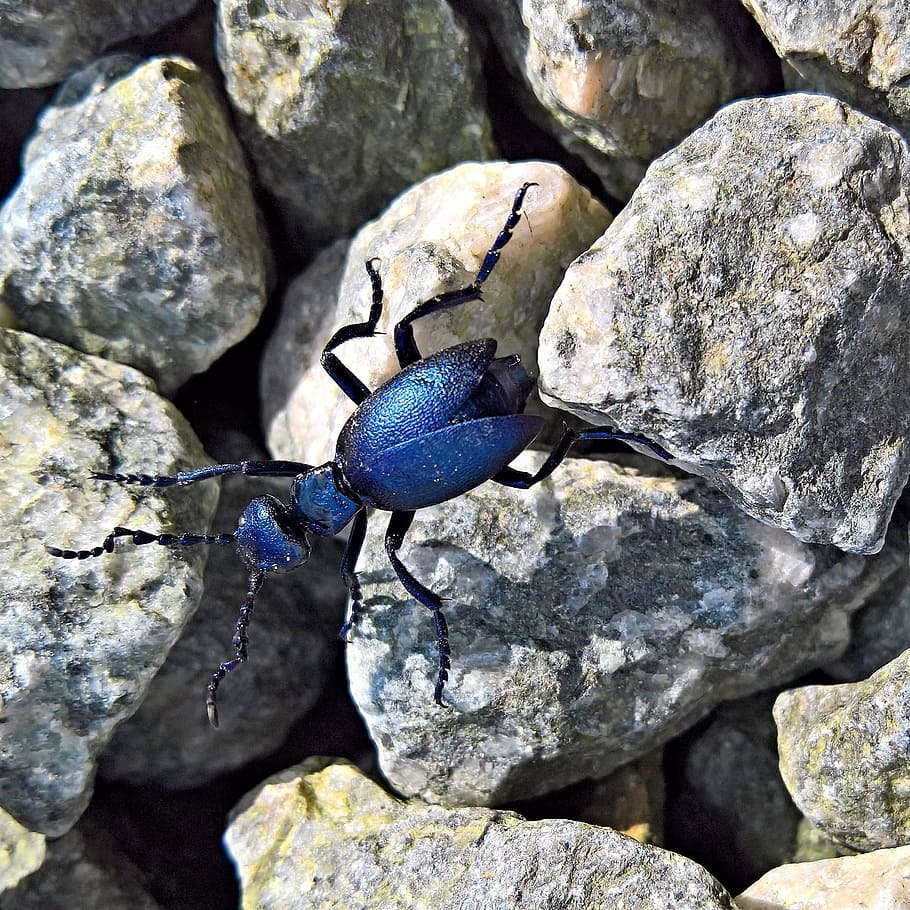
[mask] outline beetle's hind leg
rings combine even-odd
[[[500,484],[514,488],[527,489],[550,476],[564,459],[575,442],[580,440],[611,439],[627,442],[634,442],[647,447],[663,460],[670,460],[674,457],[659,444],[640,434],[621,431],[608,427],[597,427],[586,430],[576,431],[564,425],[563,433],[545,461],[534,475],[506,466],[491,479]]]
[[[370,393],[369,389],[332,351],[346,342],[355,338],[371,337],[376,334],[376,327],[382,312],[383,292],[380,276],[376,264],[380,261],[375,258],[365,262],[365,267],[370,278],[372,290],[372,302],[368,318],[365,322],[347,324],[334,333],[322,352],[321,361],[323,368],[344,393],[356,404],[360,404]]]
[[[513,231],[520,221],[521,209],[528,188],[539,185],[528,181],[515,194],[511,210],[502,229],[486,254],[480,269],[471,284],[463,288],[441,294],[419,304],[396,325],[394,334],[396,352],[400,366],[403,367],[422,359],[414,338],[412,323],[418,319],[439,311],[481,298],[481,288],[484,281],[488,278],[500,257],[501,251],[511,239]]]
[[[414,511],[393,513],[385,536],[385,546],[388,557],[399,579],[407,591],[423,605],[432,611],[437,642],[438,660],[438,669],[434,692],[434,701],[438,706],[449,707],[442,699],[443,690],[451,668],[447,623],[442,612],[442,601],[439,596],[415,579],[408,569],[403,565],[397,553],[414,517]]]

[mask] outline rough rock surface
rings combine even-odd
[[[863,852],[910,843],[910,733],[910,650],[906,652],[862,682],[798,688],[781,694],[775,705],[781,773],[794,801],[814,825],[839,842]]]
[[[123,541],[114,554],[81,562],[56,559],[44,551],[44,543],[76,549],[95,547],[117,525],[154,531],[186,527],[207,528],[218,489],[193,486],[178,497],[154,490],[137,494],[121,486],[89,480],[90,471],[172,470],[187,463],[202,463],[205,456],[188,425],[171,405],[154,394],[150,380],[135,371],[26,334],[2,329],[0,336],[0,488],[0,539],[6,568],[0,576],[0,705],[0,805],[30,829],[57,836],[70,828],[90,799],[96,759],[117,726],[134,711],[199,600],[204,554],[201,548],[134,547]]]
[[[790,91],[810,91],[833,95],[876,117],[890,123],[907,135],[910,125],[910,8],[904,0],[806,0],[798,5],[786,0],[743,0],[743,5],[750,10],[784,63],[784,80]]]
[[[786,865],[772,870],[738,896],[734,902],[737,910],[857,910],[862,907],[871,910],[906,910],[910,905],[910,847],[900,847],[858,856],[843,857]]]
[[[526,821],[516,813],[478,808],[454,810],[397,801],[351,766],[340,764],[319,767],[325,761],[307,763],[272,777],[240,803],[225,839],[242,878],[242,907],[327,908],[350,910],[411,910],[415,907],[432,907],[436,910],[500,910],[507,907],[581,909],[595,907],[666,910],[733,910],[730,898],[717,882],[697,864],[673,853],[641,844],[610,829],[565,820]]]
[[[275,199],[290,237],[301,246],[320,245],[350,233],[396,195],[423,177],[462,161],[490,157],[493,151],[489,122],[480,95],[480,61],[462,24],[446,0],[329,0],[323,3],[312,0],[223,0],[218,6],[218,56],[244,142],[255,164],[258,177]]]
[[[706,476],[750,514],[810,542],[834,544],[851,552],[870,553],[880,549],[891,512],[910,472],[910,393],[905,366],[910,355],[910,156],[898,133],[839,102],[822,96],[792,95],[733,104],[652,165],[634,197],[592,249],[573,264],[555,297],[540,340],[541,390],[550,398],[592,422],[617,424],[661,441],[687,470]]]
[[[700,479],[656,476],[602,462],[568,459],[550,479],[525,492],[488,484],[466,496],[418,513],[400,557],[416,578],[444,598],[454,669],[445,694],[453,710],[441,710],[432,703],[437,657],[430,613],[409,597],[392,571],[383,547],[384,515],[373,518],[359,563],[366,608],[347,650],[351,690],[377,746],[382,773],[399,792],[446,804],[496,804],[541,793],[590,777],[601,777],[628,760],[649,752],[701,719],[718,703],[788,680],[841,654],[849,638],[849,616],[906,557],[889,551],[874,561],[800,543],[787,533],[752,520]],[[515,463],[526,468],[543,460],[536,452]]]
[[[90,353],[133,365],[155,378],[163,392],[169,395],[191,375],[204,369],[254,327],[265,304],[266,260],[243,154],[207,75],[183,58],[155,58],[141,63],[131,56],[106,57],[68,79],[39,120],[38,130],[26,148],[22,181],[0,211],[0,300],[12,309],[22,328]]]
[[[627,199],[652,160],[697,127],[725,103],[738,98],[769,90],[768,65],[773,58],[747,14],[735,4],[716,5],[700,0],[690,0],[682,8],[676,0],[522,0],[485,0],[479,3],[500,52],[531,95],[524,105],[531,117],[556,134],[567,148],[581,156],[616,198]]]
[[[30,831],[21,825],[0,808],[0,906],[2,906],[4,893],[12,889],[24,878],[41,867],[47,854],[46,840],[44,836]]]
[[[343,620],[345,589],[340,576],[341,541],[314,540],[310,561],[294,573],[268,578],[256,600],[255,613],[250,629],[250,660],[225,678],[219,689],[220,730],[214,731],[206,718],[205,693],[212,671],[233,653],[231,641],[239,607],[247,591],[248,571],[232,546],[211,548],[204,578],[205,593],[194,616],[153,681],[139,711],[118,729],[100,761],[100,775],[134,784],[151,782],[170,788],[195,787],[264,756],[280,747],[292,725],[312,707],[322,692],[331,650],[344,647],[336,638]],[[287,502],[289,480],[233,477],[223,479],[218,509],[212,524],[214,533],[231,532],[252,497],[269,493]],[[203,436],[207,450],[218,463],[266,457],[245,433],[220,430],[217,436]],[[224,414],[219,427],[231,424]]]
[[[318,355],[337,327],[366,319],[371,301],[370,281],[363,264],[377,256],[385,293],[383,314],[378,327],[384,335],[347,342],[335,352],[372,389],[399,370],[393,344],[394,324],[423,300],[470,283],[507,218],[516,192],[525,181],[537,182],[526,194],[523,217],[483,289],[484,298],[420,320],[414,326],[418,347],[426,354],[472,338],[496,337],[499,354],[519,353],[532,376],[536,370],[537,337],[552,297],[569,263],[603,232],[611,216],[559,166],[542,162],[465,164],[429,178],[402,195],[375,221],[361,229],[347,251],[343,274],[338,274],[344,253],[340,245],[329,248],[291,287],[263,360],[262,395],[269,449],[277,457],[320,463],[333,456],[337,436],[354,407],[322,369]],[[554,421],[560,415],[544,408]]]
[[[198,0],[120,0],[114,4],[108,0],[0,0],[0,90],[50,85],[60,81],[71,72],[96,57],[103,49],[130,37],[145,35],[190,12]]]

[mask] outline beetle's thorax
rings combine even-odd
[[[330,461],[320,466],[312,468],[294,479],[290,493],[290,510],[310,532],[322,536],[332,536],[342,530],[363,506],[348,490],[337,464]]]

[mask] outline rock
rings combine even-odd
[[[480,92],[480,61],[460,20],[445,0],[393,0],[377,5],[367,0],[286,3],[275,0],[223,0],[218,6],[218,54],[229,97],[236,110],[242,138],[256,166],[258,177],[274,198],[292,242],[299,248],[318,247],[349,233],[382,209],[394,196],[422,178],[461,161],[491,157],[493,150],[490,127]]]
[[[60,838],[47,842],[38,868],[13,887],[0,891],[0,910],[53,910],[72,907],[123,908],[134,910],[161,910],[161,905],[152,898],[140,872],[125,855],[109,833],[83,821],[79,826]]]
[[[753,15],[783,62],[784,81],[790,91],[811,91],[836,96],[872,116],[884,120],[907,135],[910,124],[910,13],[905,2],[845,2],[841,0],[814,0],[810,9],[797,10],[786,0],[743,0],[743,4]]]
[[[736,898],[734,902],[738,910],[851,910],[869,907],[878,910],[906,910],[910,905],[910,846],[876,851],[867,855],[836,858],[786,865],[770,871]]]
[[[682,853],[703,862],[730,888],[743,888],[771,868],[793,860],[797,845],[799,823],[802,817],[792,802],[779,773],[776,746],[776,730],[772,716],[773,692],[763,692],[753,696],[721,705],[705,728],[692,733],[682,758],[683,778],[681,791],[671,803],[668,823],[674,833],[672,844]],[[720,843],[727,845],[726,851],[717,849]]]
[[[366,319],[371,301],[370,281],[363,263],[378,256],[385,295],[379,337],[349,341],[336,353],[372,389],[399,370],[393,344],[394,325],[421,301],[470,283],[507,218],[516,192],[526,180],[539,183],[526,193],[524,214],[493,273],[483,285],[484,299],[418,321],[414,327],[419,349],[426,354],[471,338],[496,337],[499,355],[517,352],[532,375],[536,367],[537,337],[551,299],[568,264],[601,233],[610,220],[607,211],[558,166],[542,162],[465,164],[428,179],[399,197],[380,218],[362,228],[347,251],[343,274],[339,274],[344,250],[340,245],[329,249],[290,288],[264,357],[262,374],[263,408],[270,417],[266,430],[270,451],[278,458],[301,459],[316,465],[333,456],[336,438],[354,407],[322,369],[318,356],[336,328]],[[559,416],[545,408],[553,421]]]
[[[541,336],[540,385],[544,396],[590,421],[640,432],[663,443],[686,469],[708,478],[749,514],[809,542],[832,543],[850,552],[871,553],[881,548],[890,515],[910,472],[910,396],[905,365],[910,354],[910,162],[905,144],[894,131],[832,99],[804,94],[734,103],[653,165],[631,201],[591,250],[572,265],[556,295]]]
[[[910,843],[910,811],[906,797],[910,783],[907,732],[910,727],[910,650],[905,652],[864,681],[828,686],[808,686],[781,693],[775,705],[781,773],[794,801],[813,824],[835,840],[863,852]]]
[[[612,830],[564,820],[526,821],[516,813],[478,808],[450,810],[395,800],[350,765],[309,762],[272,777],[239,804],[225,839],[241,876],[244,908],[278,906],[291,909],[340,907],[350,910],[410,910],[416,906],[446,910],[490,910],[504,908],[604,907],[732,910],[730,899],[720,885],[692,861],[658,848],[643,845]]]
[[[96,759],[119,724],[137,709],[151,681],[199,601],[205,553],[199,548],[134,547],[121,540],[114,554],[81,562],[55,559],[42,548],[45,543],[74,549],[96,547],[116,525],[155,531],[192,527],[205,531],[213,511],[218,489],[201,485],[172,496],[154,488],[137,493],[119,485],[90,480],[88,472],[157,469],[167,473],[188,463],[201,463],[205,456],[188,425],[171,405],[155,395],[150,381],[136,371],[23,333],[3,329],[0,333],[0,453],[0,484],[6,504],[0,509],[6,568],[0,577],[0,636],[5,646],[0,661],[0,805],[29,829],[56,836],[70,829],[90,799]]]
[[[496,804],[537,795],[589,777],[601,777],[630,760],[650,752],[700,719],[718,704],[791,679],[840,655],[849,640],[849,617],[906,558],[889,552],[873,561],[803,544],[784,532],[753,521],[698,478],[679,479],[569,458],[550,479],[525,492],[489,484],[461,498],[419,512],[400,552],[405,567],[444,599],[454,668],[445,694],[453,710],[442,710],[432,703],[437,657],[430,613],[407,595],[390,566],[382,542],[384,516],[373,518],[358,566],[366,609],[346,651],[352,692],[377,746],[382,773],[399,793],[449,805]],[[542,461],[541,453],[530,453],[516,463],[528,469]]]
[[[730,100],[772,90],[775,60],[748,16],[734,4],[714,5],[703,0],[687,3],[682,17],[677,3],[664,0],[577,0],[569,5],[560,0],[484,0],[479,4],[494,40],[510,69],[523,84],[524,94],[517,92],[529,114],[590,166],[613,196],[627,200],[653,159],[687,135]]]
[[[248,571],[232,547],[211,547],[204,578],[205,592],[194,616],[151,685],[140,710],[116,732],[101,760],[100,775],[132,784],[153,783],[169,788],[193,788],[272,753],[283,743],[292,725],[308,712],[322,693],[330,660],[344,647],[336,638],[342,624],[346,592],[340,576],[341,541],[316,540],[309,564],[296,572],[267,579],[257,599],[250,631],[250,660],[227,677],[219,688],[220,730],[214,731],[206,718],[205,695],[209,679],[219,663],[232,655],[231,639],[238,611],[247,590]],[[234,531],[240,514],[253,496],[269,493],[287,502],[290,482],[286,479],[225,478],[213,527],[217,533]],[[245,433],[220,431],[203,437],[216,462],[263,459],[267,457]],[[232,425],[224,413],[219,427]]]
[[[5,894],[14,888],[22,880],[41,867],[45,859],[47,850],[45,836],[29,831],[0,809],[0,906],[3,905]]]
[[[166,395],[174,392],[190,375],[203,370],[253,328],[265,304],[266,258],[243,156],[208,77],[187,59],[159,58],[141,62],[130,56],[107,57],[68,79],[39,121],[39,129],[26,148],[23,179],[0,211],[0,300],[11,308],[23,328],[91,353],[136,366],[152,376]]]
[[[1,0],[0,5],[0,88],[10,89],[51,85],[58,82],[82,65],[88,63],[106,48],[126,39],[150,34],[191,11],[198,0],[129,0],[113,4],[105,0]]]

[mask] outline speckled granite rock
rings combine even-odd
[[[218,489],[193,488],[177,498],[152,490],[137,495],[121,486],[89,480],[88,472],[147,467],[170,469],[206,458],[188,425],[170,404],[155,395],[149,380],[136,371],[21,333],[4,330],[0,331],[0,486],[5,502],[0,508],[0,543],[5,554],[5,570],[0,576],[0,700],[0,805],[29,828],[56,836],[71,828],[90,798],[96,759],[117,726],[135,710],[199,600],[204,554],[200,548],[173,550],[153,545],[82,562],[57,560],[44,551],[44,543],[77,549],[98,546],[115,525],[152,530],[208,526]]]
[[[781,694],[775,705],[781,772],[794,801],[814,825],[838,841],[863,852],[910,843],[910,802],[906,797],[910,783],[910,650],[906,652],[862,682],[798,688]]]
[[[733,910],[730,898],[717,882],[697,864],[673,853],[641,844],[610,829],[565,820],[526,821],[515,813],[478,808],[450,810],[395,800],[351,766],[311,762],[278,774],[240,802],[225,839],[242,878],[242,907],[280,907],[290,910],[341,908],[345,910],[411,910],[415,907],[432,907],[436,910],[480,910],[611,907],[687,910]]]
[[[518,352],[532,375],[536,369],[537,336],[553,294],[571,260],[590,245],[610,221],[607,211],[561,167],[543,162],[465,164],[428,179],[399,197],[378,219],[362,228],[345,254],[340,244],[325,252],[290,288],[263,359],[262,394],[269,448],[275,456],[318,464],[333,456],[337,435],[354,408],[318,363],[321,350],[337,327],[366,319],[371,301],[370,282],[363,263],[378,256],[385,295],[379,330],[388,334],[348,342],[336,352],[371,389],[399,370],[392,335],[396,322],[423,300],[470,283],[507,218],[515,193],[526,180],[539,183],[526,194],[523,216],[493,273],[483,285],[484,299],[418,321],[414,327],[419,349],[426,354],[475,337],[496,337],[499,355]],[[561,415],[543,408],[555,422]]]
[[[910,905],[910,847],[900,847],[859,856],[835,858],[787,865],[770,871],[736,898],[734,902],[738,910],[857,910],[864,907],[873,910],[906,910]]]
[[[374,215],[398,193],[425,176],[464,160],[490,157],[493,153],[489,122],[480,95],[480,63],[462,23],[445,0],[343,0],[278,2],[274,0],[223,0],[219,3],[218,56],[245,145],[254,161],[259,179],[274,197],[290,237],[300,246],[321,245],[350,232]]]
[[[152,683],[140,710],[118,729],[100,761],[100,775],[133,784],[153,782],[167,788],[193,788],[265,756],[280,746],[292,725],[310,710],[322,692],[332,652],[343,647],[336,637],[342,624],[346,591],[339,574],[343,541],[314,540],[311,559],[295,573],[268,578],[256,600],[255,613],[250,629],[250,660],[224,680],[219,690],[220,730],[212,730],[206,716],[205,693],[212,671],[233,653],[231,641],[239,607],[247,590],[248,571],[232,546],[211,548],[204,579],[205,592],[195,614]],[[242,512],[253,496],[269,493],[287,502],[289,480],[233,477],[222,481],[219,507],[212,525],[214,533],[233,531]],[[202,437],[214,462],[229,462],[267,457],[244,432],[223,430],[232,421],[223,418],[217,434]]]
[[[78,67],[89,62],[103,50],[124,39],[148,34],[190,12],[198,0],[121,0],[114,4],[108,0],[0,0],[0,88],[9,89],[50,85],[60,81]]]
[[[511,0],[484,0],[473,4],[482,10],[497,46],[527,92],[524,105],[530,116],[556,135],[569,150],[581,156],[615,197],[626,200],[639,182],[651,160],[699,126],[722,105],[737,98],[767,92],[772,86],[773,58],[747,14],[735,4],[713,4],[699,0],[686,2],[684,16],[677,0]]]
[[[14,313],[22,328],[83,350],[138,367],[156,379],[164,394],[170,394],[192,374],[203,370],[254,327],[265,304],[266,258],[243,156],[209,78],[183,58],[157,58],[142,62],[128,56],[107,57],[70,78],[41,116],[38,130],[26,148],[23,179],[0,211],[0,298]]]
[[[787,0],[743,0],[743,5],[750,10],[783,61],[784,80],[789,90],[818,92],[839,97],[869,114],[892,124],[906,135],[910,126],[910,10],[905,0],[811,0],[797,6]]]
[[[445,600],[454,668],[445,696],[454,709],[445,711],[432,704],[437,651],[428,611],[408,596],[391,569],[382,544],[385,516],[372,519],[359,566],[365,599],[363,620],[347,649],[351,690],[378,749],[382,772],[399,793],[448,804],[497,804],[542,793],[588,777],[601,777],[628,760],[649,752],[701,719],[717,704],[790,679],[841,654],[849,638],[849,616],[907,557],[890,551],[874,561],[800,543],[791,535],[748,518],[722,495],[697,478],[678,479],[571,458],[547,481],[526,492],[488,484],[470,494],[418,514],[400,553],[405,566]],[[527,468],[543,459],[537,452],[516,462]]]
[[[847,551],[870,553],[880,549],[891,512],[910,472],[910,393],[905,366],[910,355],[910,162],[905,144],[894,131],[832,99],[806,94],[734,103],[653,165],[632,200],[592,249],[574,263],[556,295],[541,336],[540,385],[545,397],[593,422],[617,424],[663,442],[687,470],[706,476],[748,513],[810,542],[833,543]]]

